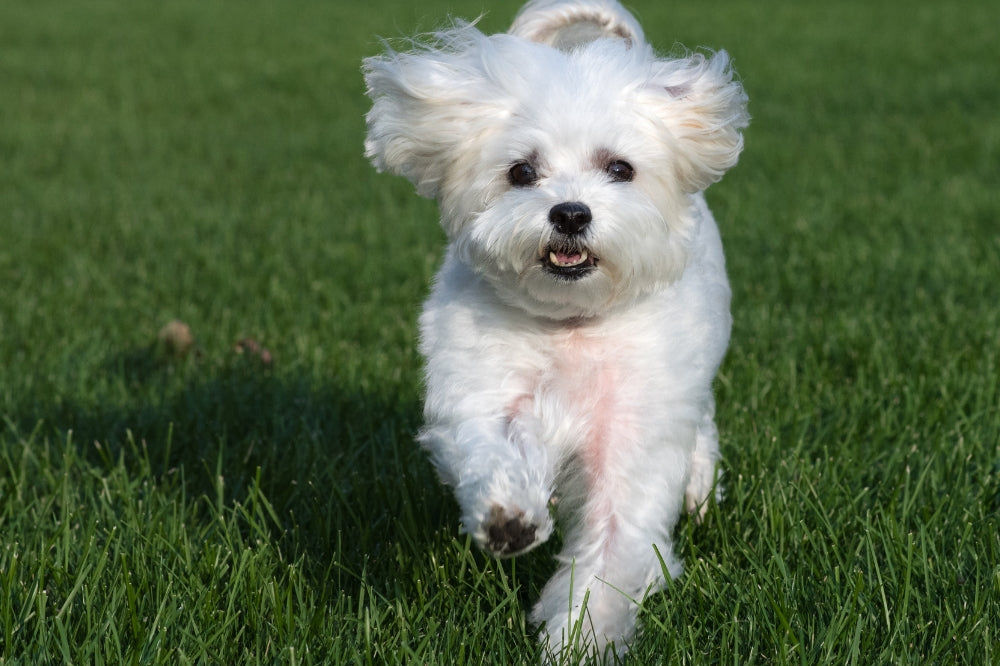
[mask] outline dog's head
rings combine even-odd
[[[368,115],[367,154],[377,166],[408,177],[422,195],[439,200],[443,225],[458,256],[490,281],[504,300],[537,315],[558,319],[591,316],[668,284],[682,274],[694,231],[690,195],[707,187],[735,164],[743,144],[740,130],[747,124],[746,99],[724,52],[671,59],[657,58],[632,16],[613,0],[541,0],[527,4],[508,33],[487,36],[468,23],[434,34],[434,42],[364,60],[365,79],[374,104]]]

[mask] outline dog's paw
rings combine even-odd
[[[540,543],[546,538],[551,529],[550,525],[544,525],[540,526],[526,517],[523,511],[517,511],[512,515],[499,506],[492,506],[482,526],[483,548],[496,557],[508,557],[524,553]]]

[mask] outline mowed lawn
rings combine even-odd
[[[484,30],[504,30],[518,2],[396,2],[44,0],[0,3],[0,663],[7,664],[523,664],[540,658],[526,614],[552,569],[555,544],[516,561],[493,562],[457,533],[458,509],[412,440],[420,421],[422,392],[414,322],[444,245],[434,208],[401,179],[375,173],[362,155],[366,109],[359,60],[381,50],[377,36],[395,38],[486,11]],[[630,4],[661,51],[727,48],[750,96],[753,118],[741,164],[708,192],[724,237],[734,294],[733,343],[716,385],[727,494],[699,527],[685,520],[676,533],[687,571],[643,605],[645,628],[626,663],[731,664],[1000,664],[1000,61],[995,48],[1000,11],[995,2],[634,2]],[[188,325],[194,342],[160,332],[173,319]]]

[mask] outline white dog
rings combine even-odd
[[[635,19],[614,0],[536,0],[524,7],[508,33],[487,36],[465,22],[434,35],[431,43],[366,59],[363,69],[373,105],[368,117],[367,154],[378,168],[401,174],[438,202],[449,248],[421,318],[421,349],[426,358],[426,425],[420,436],[444,481],[454,487],[464,528],[480,547],[499,558],[524,553],[551,537],[555,511],[565,527],[559,570],[546,586],[533,613],[550,657],[569,647],[574,634],[605,656],[623,652],[635,629],[638,601],[682,569],[672,545],[672,532],[683,508],[702,516],[713,489],[719,451],[711,386],[730,335],[729,291],[719,233],[701,192],[737,162],[748,117],[745,96],[724,52],[671,59],[656,56]]]

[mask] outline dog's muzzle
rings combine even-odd
[[[588,206],[580,202],[565,202],[553,206],[549,212],[549,220],[557,233],[552,242],[546,247],[541,260],[547,272],[562,279],[575,280],[584,276],[596,267],[597,259],[578,239],[584,233],[592,220],[592,214]]]

